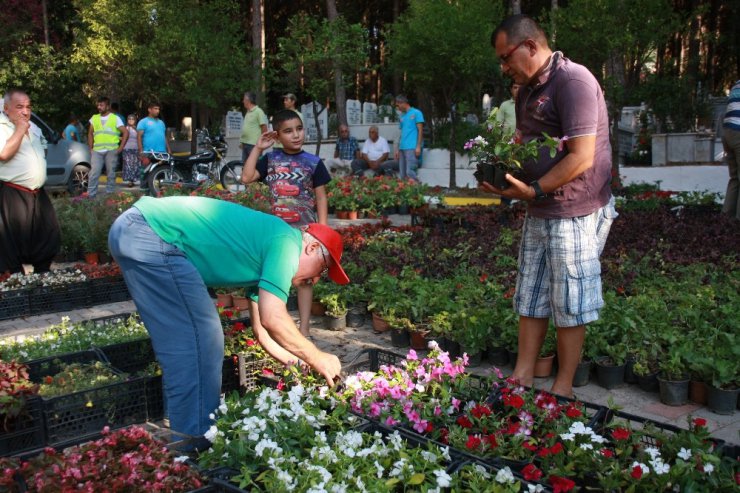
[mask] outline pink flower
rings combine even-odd
[[[562,151],[564,147],[564,143],[569,140],[569,137],[567,136],[563,136],[562,138],[558,139],[557,149],[558,151]]]

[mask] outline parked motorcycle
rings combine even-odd
[[[242,163],[238,161],[224,162],[225,157],[228,146],[222,136],[218,136],[211,138],[207,130],[198,131],[199,148],[204,149],[189,156],[177,156],[164,152],[146,152],[149,162],[144,171],[144,182],[148,185],[149,193],[153,196],[157,196],[163,187],[170,186],[177,184],[193,189],[203,186],[209,186],[215,183],[220,183],[227,190],[234,192],[244,190],[246,186],[241,183],[241,171]]]

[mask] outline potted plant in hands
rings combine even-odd
[[[471,162],[476,164],[476,171],[474,175],[479,183],[486,182],[502,190],[506,189],[509,185],[505,178],[506,173],[517,174],[523,167],[522,163],[528,160],[537,158],[541,147],[549,147],[551,157],[555,157],[556,153],[562,149],[567,137],[560,138],[553,138],[544,133],[542,138],[524,143],[519,134],[506,128],[503,121],[497,121],[497,115],[498,109],[494,109],[482,127],[482,134],[464,144],[464,149],[470,151],[472,155]]]

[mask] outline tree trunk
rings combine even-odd
[[[42,11],[43,21],[44,41],[47,48],[50,44],[49,28],[48,23],[47,2],[46,0],[42,0]]]
[[[456,103],[452,102],[450,105],[451,113],[450,111],[451,120],[449,142],[450,150],[449,148],[450,162],[449,185],[450,188],[457,188],[456,181],[456,132],[457,112]]]
[[[551,23],[550,30],[551,28],[550,38],[551,46],[556,46],[556,26],[555,15],[558,9],[558,0],[551,0]]]
[[[198,107],[195,102],[191,102],[191,154],[195,154],[197,151],[197,134],[196,130],[198,127]]]
[[[263,17],[264,19],[264,9],[262,0],[252,0],[251,4],[252,16],[251,33],[253,49],[255,54],[253,61],[254,73],[253,86],[258,98],[257,104],[264,107],[265,101],[264,95],[265,91],[265,86],[263,78],[265,58],[265,48],[264,37],[265,35]]]
[[[403,91],[402,84],[402,74],[397,71],[393,71],[393,92],[394,96],[399,94]],[[393,0],[393,21],[394,25],[397,22],[400,15],[400,0]]]
[[[315,99],[312,104],[314,116],[314,120],[317,130],[317,143],[315,155],[320,155],[320,151],[322,139],[322,129],[320,124],[319,113]]]
[[[346,106],[346,92],[343,80],[343,72],[338,60],[334,60],[333,64],[335,92],[335,99],[338,122],[339,125],[347,125]],[[328,19],[330,23],[335,21],[338,17],[338,13],[335,0],[326,0]]]
[[[510,6],[512,13],[512,15],[518,15],[522,13],[521,10],[521,0],[511,0],[510,2]]]

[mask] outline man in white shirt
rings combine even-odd
[[[53,258],[58,253],[60,245],[60,233],[56,215],[52,204],[43,187],[46,180],[46,163],[43,139],[38,128],[31,121],[31,104],[29,96],[23,90],[13,89],[4,96],[4,112],[0,114],[0,272],[43,272],[48,271]]]
[[[397,168],[397,162],[388,160],[390,153],[390,148],[386,139],[379,135],[379,131],[377,126],[371,126],[369,129],[369,138],[365,140],[361,153],[361,158],[352,162],[352,173],[356,176],[360,176],[371,170],[374,175],[384,174]]]

